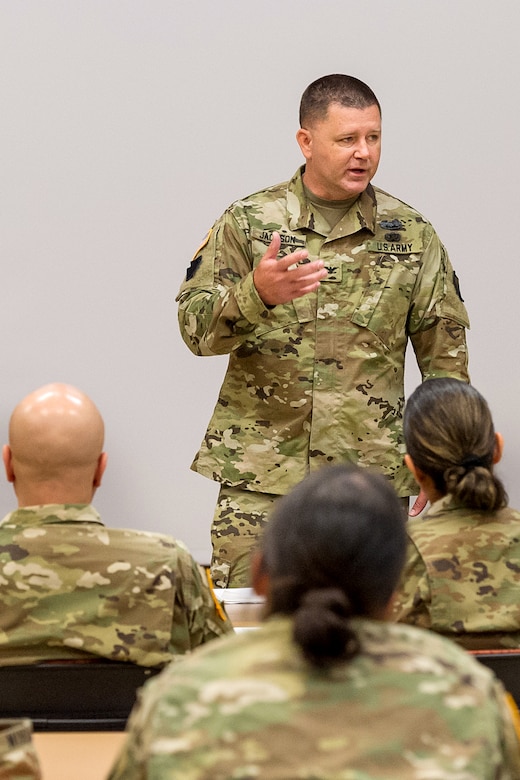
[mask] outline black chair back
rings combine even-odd
[[[86,662],[50,662],[39,664],[0,667],[0,718],[31,718],[35,731],[117,731],[124,730],[128,716],[136,699],[137,691],[143,684],[160,670],[131,664],[106,661]]]
[[[512,649],[498,649],[496,650],[478,650],[469,651],[478,661],[491,669],[502,682],[506,690],[511,694],[520,709],[520,650]]]

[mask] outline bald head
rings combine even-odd
[[[104,438],[104,425],[99,411],[89,397],[71,385],[53,383],[37,389],[20,402],[11,416],[9,428],[9,444],[4,447],[4,461],[8,479],[13,482],[21,506],[44,503],[88,503],[101,480],[106,458],[102,450]]]

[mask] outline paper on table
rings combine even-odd
[[[253,588],[214,588],[214,593],[218,600],[227,604],[238,603],[264,603],[265,598],[256,594]]]

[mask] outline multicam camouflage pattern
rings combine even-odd
[[[250,567],[251,557],[257,548],[275,502],[281,496],[243,490],[222,484],[220,488],[212,524],[211,535],[213,549],[210,570],[213,583],[220,588],[242,588],[251,586],[251,571]],[[402,498],[403,512],[406,520],[409,507],[409,498]]]
[[[0,719],[0,780],[40,780],[42,776],[39,761],[32,740],[32,722],[28,719]]]
[[[213,583],[219,588],[236,587],[250,587],[252,583],[250,567],[251,555],[256,548],[274,503],[280,496],[247,491],[237,488],[221,485],[213,519],[211,534],[213,548],[210,571]]]
[[[284,494],[310,471],[329,463],[346,461],[381,470],[393,480],[399,496],[413,495],[416,491],[414,480],[403,465],[402,413],[404,401],[403,377],[406,343],[411,339],[423,377],[447,375],[468,379],[465,331],[468,321],[448,256],[431,225],[414,209],[371,185],[331,231],[321,215],[305,199],[300,170],[292,180],[236,202],[218,220],[192,262],[178,296],[180,329],[185,342],[196,355],[230,354],[226,376],[204,440],[191,468],[211,479],[265,493]],[[270,309],[263,305],[254,287],[252,271],[265,253],[275,230],[281,234],[283,255],[306,247],[311,260],[322,258],[329,273],[316,292]]]
[[[409,521],[407,525],[409,540],[407,559],[400,587],[394,605],[394,616],[396,620],[428,628],[448,636],[469,649],[479,649],[505,647],[520,647],[520,512],[507,508],[491,513],[460,507],[448,495],[433,504],[424,517]]]
[[[144,686],[140,702],[131,716],[129,737],[108,780],[169,780],[175,778],[190,780],[251,780],[255,778],[285,780],[394,780],[494,780],[520,777],[520,750],[501,686],[488,671],[456,645],[432,633],[405,626],[362,620],[353,621],[363,645],[361,655],[329,672],[310,671],[291,639],[292,624],[290,618],[272,618],[258,630],[213,644],[167,669]]]
[[[48,659],[72,659],[96,656],[148,666],[161,665],[205,642],[234,630],[225,614],[220,612],[199,567],[182,543],[164,535],[131,530],[105,528],[92,505],[51,505],[19,509],[7,516],[0,525],[0,665],[31,663]]]

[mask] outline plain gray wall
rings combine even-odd
[[[183,539],[200,561],[209,558],[209,530],[217,486],[189,470],[217,396],[227,358],[194,358],[179,337],[174,299],[190,258],[210,226],[232,200],[290,177],[302,160],[295,139],[299,98],[307,83],[328,72],[348,72],[370,83],[383,107],[383,156],[375,183],[415,206],[433,222],[457,270],[472,323],[469,339],[471,379],[487,398],[507,444],[501,470],[513,505],[520,506],[520,448],[518,331],[519,241],[516,188],[520,172],[517,137],[520,5],[517,0],[366,0],[362,1],[246,0],[0,0],[0,224],[2,315],[0,439],[6,441],[9,412],[26,393],[51,380],[69,381],[89,393],[105,416],[110,467],[94,502],[108,524],[169,532]],[[0,516],[15,506],[11,486],[0,480]],[[409,390],[419,380],[415,368],[406,376]]]

